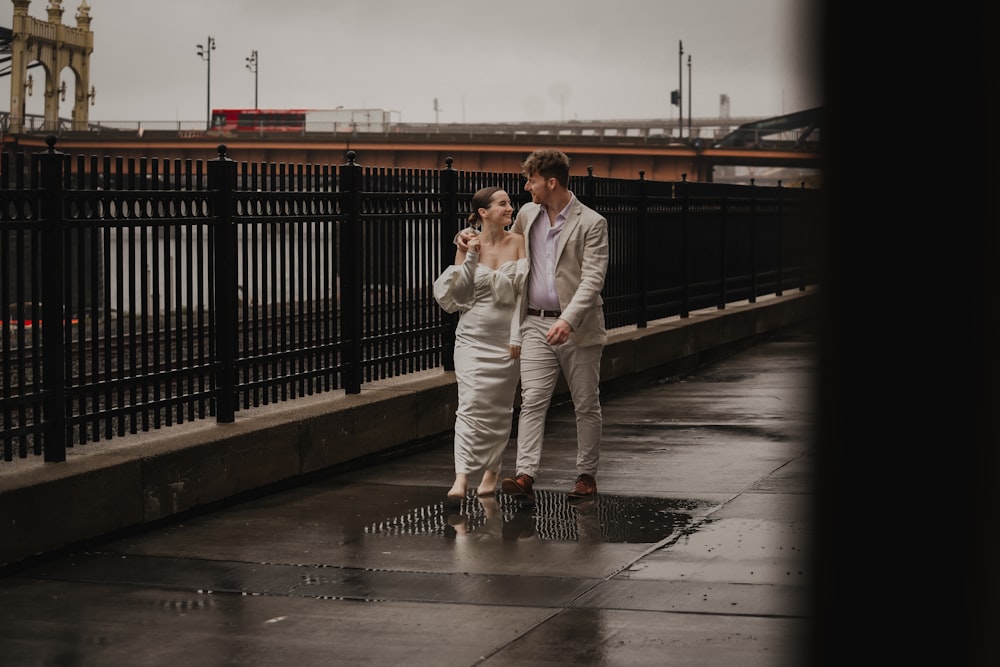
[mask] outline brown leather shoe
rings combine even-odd
[[[578,477],[574,486],[568,494],[569,499],[575,499],[590,498],[596,495],[597,490],[596,485],[596,481],[593,476],[586,474],[580,474]]]
[[[515,496],[520,501],[533,503],[535,500],[535,495],[533,489],[533,478],[525,474],[519,474],[514,478],[505,478],[501,484],[501,488],[504,493]]]

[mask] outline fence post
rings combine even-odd
[[[587,166],[587,175],[584,179],[584,192],[582,202],[589,207],[594,208],[596,197],[596,187],[597,179],[593,173],[593,166]]]
[[[237,352],[237,324],[238,308],[237,285],[237,255],[233,200],[236,183],[237,164],[226,156],[227,146],[220,144],[217,149],[218,157],[207,164],[209,190],[213,192],[211,212],[214,236],[214,252],[215,278],[212,346],[216,371],[215,391],[218,423],[232,423],[235,419],[235,396],[236,392],[235,359]]]
[[[728,235],[730,203],[729,194],[722,195],[720,230],[719,251],[719,288],[717,302],[717,310],[724,310],[726,307],[728,287],[728,279],[727,256],[729,233]]]
[[[444,271],[453,261],[455,253],[454,238],[460,228],[458,205],[458,172],[453,169],[453,157],[445,158],[446,166],[440,173],[440,180],[442,196],[441,205],[441,250],[440,271]],[[442,311],[442,363],[444,371],[451,372],[455,371],[454,354],[454,346],[459,313],[449,313]]]
[[[44,260],[44,270],[40,269],[41,304],[43,413],[42,437],[45,462],[65,462],[67,443],[65,425],[66,418],[64,329],[67,325],[64,298],[64,207],[63,176],[64,154],[55,150],[56,137],[50,134],[46,137],[47,151],[36,154],[40,169],[39,197],[40,239],[40,255]]]
[[[777,285],[776,296],[783,296],[784,267],[783,249],[784,225],[784,201],[782,184],[781,179],[777,181],[778,192],[777,235]]]
[[[347,164],[341,165],[340,183],[343,220],[340,227],[340,303],[343,386],[347,394],[359,394],[361,390],[362,364],[362,297],[361,258],[363,254],[363,235],[361,231],[361,196],[363,174],[361,166],[355,163],[356,152],[347,151]]]
[[[799,252],[800,259],[799,286],[799,291],[806,291],[807,267],[806,263],[808,258],[807,245],[807,222],[815,219],[813,212],[813,197],[806,197],[806,185],[804,180],[800,185],[798,204],[796,208],[798,214],[796,217],[796,223],[799,227],[799,241],[800,245]]]
[[[649,236],[648,193],[647,182],[644,177],[645,173],[642,169],[639,173],[638,192],[639,199],[638,206],[638,240],[637,256],[641,259],[637,263],[637,280],[639,301],[636,324],[637,328],[646,328],[648,324],[649,294],[649,279],[651,250],[648,241]]]
[[[757,196],[757,189],[755,185],[755,179],[750,179],[751,197],[751,202],[750,225],[751,229],[750,238],[751,288],[750,292],[749,303],[755,303],[758,292],[757,246],[757,211],[758,207]]]
[[[682,271],[681,302],[679,312],[681,318],[689,318],[690,288],[690,259],[689,236],[690,217],[689,212],[689,186],[686,173],[682,173],[681,192],[681,202],[682,214],[681,218]]]

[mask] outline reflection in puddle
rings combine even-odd
[[[531,539],[563,541],[584,541],[614,543],[656,543],[687,527],[691,521],[689,512],[700,506],[698,502],[681,499],[638,497],[599,494],[592,500],[570,502],[565,493],[536,490],[536,503],[524,507],[506,494],[477,499],[472,490],[458,506],[450,507],[440,502],[416,508],[402,515],[391,517],[367,526],[365,532],[371,534],[418,535],[437,534],[452,537],[499,529],[504,540]]]

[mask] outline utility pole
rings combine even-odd
[[[692,96],[692,65],[691,56],[689,53],[688,58],[688,72],[689,76],[688,99],[688,137],[692,137]]]
[[[679,138],[683,138],[683,65],[683,45],[681,40],[679,40],[679,59],[678,80],[679,78],[678,95],[679,123]]]
[[[215,50],[215,41],[213,37],[209,36],[205,45],[197,44],[197,52],[198,56],[207,61],[207,100],[206,105],[207,129],[211,130],[211,88],[210,84],[211,76],[211,51]]]

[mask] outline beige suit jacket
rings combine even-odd
[[[558,242],[555,278],[562,318],[573,327],[572,338],[577,345],[605,344],[607,339],[601,292],[603,288],[609,261],[608,227],[606,219],[595,211],[584,205],[574,196]],[[520,208],[512,230],[524,235],[529,266],[531,257],[530,230],[541,214],[541,207],[534,203],[527,203]],[[521,304],[521,320],[524,321],[529,299],[523,298]]]

